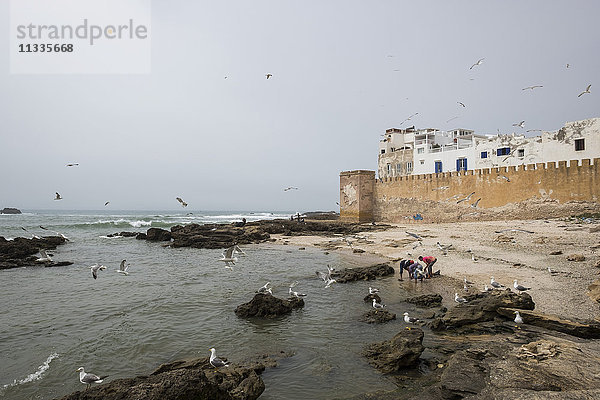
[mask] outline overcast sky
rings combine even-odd
[[[511,125],[525,119],[525,129],[558,130],[565,122],[600,116],[600,1],[509,1],[324,1],[219,1],[152,1],[152,74],[143,75],[9,75],[8,4],[0,1],[0,136],[0,206],[27,209],[103,209],[107,200],[114,209],[181,209],[174,197],[181,196],[192,210],[337,210],[340,170],[376,169],[379,136],[389,127],[469,128],[481,134],[523,132]],[[408,125],[400,123],[415,112],[419,114]],[[576,96],[592,83],[591,95]],[[53,201],[55,190],[63,194],[63,201]],[[520,90],[529,85],[544,85],[537,90]],[[68,162],[80,162],[80,167],[66,168]],[[483,63],[470,70],[470,66],[483,57]],[[289,186],[299,187],[298,191],[282,191]]]

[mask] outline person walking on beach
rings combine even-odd
[[[400,261],[400,272],[399,270],[400,275],[400,279],[402,282],[403,278],[403,272],[405,269],[408,273],[409,279],[411,279],[411,274],[409,270],[409,266],[412,264],[414,264],[414,260],[405,259]]]
[[[426,278],[430,278],[433,276],[432,267],[435,263],[438,260],[434,257],[432,256],[428,256],[422,257],[424,256],[420,256],[417,258],[421,261],[425,262],[427,270]]]

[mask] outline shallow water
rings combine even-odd
[[[166,248],[159,244],[129,238],[109,239],[100,236],[124,230],[137,230],[131,225],[138,224],[142,232],[150,226],[171,225],[189,220],[190,216],[161,213],[122,213],[111,215],[75,212],[62,214],[37,212],[29,215],[0,217],[0,237],[27,236],[21,226],[39,235],[44,234],[38,224],[63,233],[72,241],[52,252],[56,261],[74,261],[72,266],[54,268],[32,267],[0,271],[0,399],[49,399],[83,389],[75,370],[82,365],[88,371],[115,379],[149,373],[160,364],[174,359],[209,355],[208,348],[215,347],[219,355],[235,363],[264,353],[291,352],[295,354],[262,374],[267,388],[260,399],[325,399],[342,398],[395,387],[389,380],[370,367],[360,353],[365,344],[390,338],[405,326],[401,319],[382,325],[370,325],[357,321],[370,307],[363,300],[373,282],[336,284],[327,290],[315,275],[316,270],[326,271],[327,263],[338,269],[372,263],[367,257],[346,256],[308,247],[303,251],[295,247],[268,244],[244,246],[245,253],[231,272],[219,262],[221,250]],[[273,320],[247,320],[238,318],[233,311],[239,304],[249,301],[257,288],[270,280],[276,297],[287,297],[288,284],[299,280],[297,290],[308,294],[305,307],[288,316]],[[376,282],[389,309],[400,317],[407,308],[401,301],[407,294],[394,276]],[[240,220],[242,214],[230,215],[213,213],[212,218],[195,217],[197,222]],[[130,276],[122,276],[115,271],[122,258],[131,263]],[[97,262],[109,267],[100,273],[97,280],[92,279],[89,266]],[[255,219],[272,216],[265,212]]]

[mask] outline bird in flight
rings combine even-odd
[[[400,123],[400,125],[401,125],[406,122],[410,120],[411,120],[411,118],[419,114],[418,112],[417,112],[413,114]]]
[[[271,77],[272,77],[272,74],[268,73],[265,75],[267,80]]]
[[[187,207],[188,204],[181,198],[180,197],[176,197],[176,199],[182,206],[183,207]]]
[[[531,129],[529,130],[525,131],[527,132],[542,132],[542,130],[540,129]]]
[[[485,58],[482,58],[480,59],[469,68],[472,69],[476,66],[477,66],[481,65],[484,59]]]
[[[97,274],[99,270],[105,270],[106,268],[106,267],[97,263],[95,265],[91,266],[90,267],[92,275],[94,279],[97,279]]]
[[[119,269],[118,268],[117,272],[126,276],[130,274],[128,272],[129,264],[125,265],[126,261],[125,259],[121,261]]]
[[[570,66],[570,65],[568,62],[566,65],[566,68],[569,68]]]
[[[525,121],[524,120],[518,123],[512,124],[512,126],[517,126],[521,128],[524,128]]]
[[[54,199],[55,200],[62,200],[62,199],[61,195],[57,192],[55,192],[55,196],[56,195]]]
[[[285,191],[294,190],[298,190],[298,188],[296,187],[288,187],[283,190]]]
[[[446,123],[450,123],[449,122],[458,118],[460,117],[456,116],[446,121]]]
[[[580,97],[583,95],[587,93],[587,94],[591,93],[590,91],[591,87],[591,83],[590,85],[588,85],[585,91],[582,92],[577,96]]]
[[[110,202],[111,201],[106,201],[108,202],[105,202],[104,206],[107,206]]]
[[[534,86],[530,86],[523,88],[522,89],[522,90],[526,90],[528,89],[532,90],[537,88],[541,88],[544,86],[542,85],[532,85]]]
[[[65,165],[68,167],[79,166],[79,163],[69,163]]]
[[[466,107],[464,103],[460,102],[456,102],[464,108],[465,107]]]

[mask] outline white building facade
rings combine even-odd
[[[447,132],[435,129],[417,129],[413,127],[405,129],[392,128],[387,130],[379,144],[378,175],[381,179],[399,176],[457,171],[571,160],[591,159],[600,157],[600,117],[568,123],[558,131],[544,132],[540,136],[527,137],[522,134],[517,134],[490,136],[478,135],[467,129],[455,129]]]

